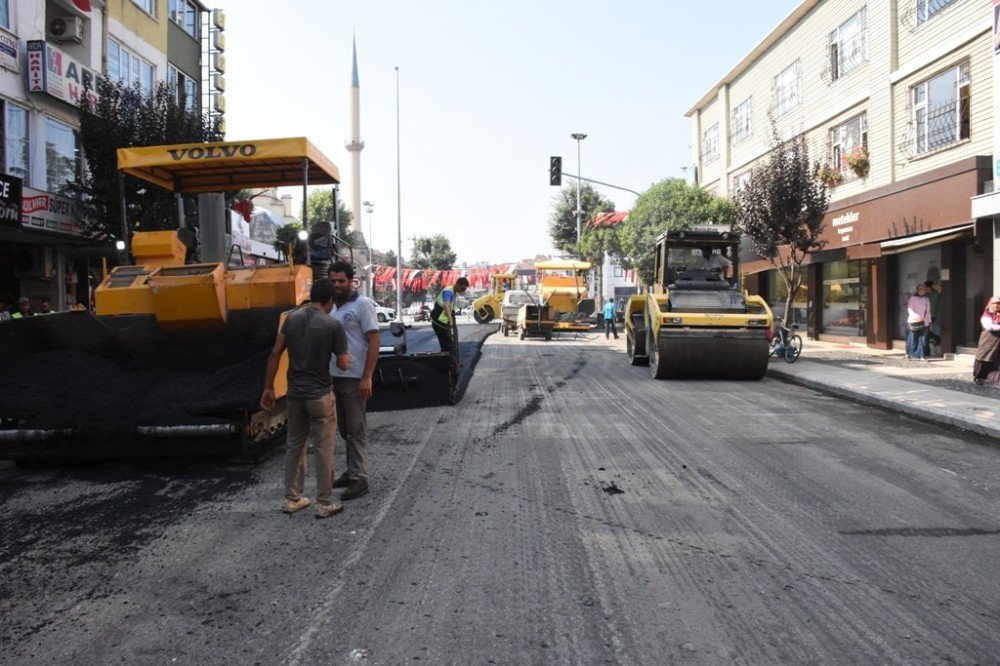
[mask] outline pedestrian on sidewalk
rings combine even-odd
[[[928,328],[932,320],[930,301],[927,297],[927,286],[923,283],[918,283],[915,288],[915,293],[907,300],[907,323],[908,327],[906,339],[906,350],[907,358],[925,362],[928,354]]]
[[[346,444],[347,469],[333,484],[333,488],[347,488],[340,497],[340,501],[347,501],[369,494],[369,437],[366,420],[366,405],[373,392],[372,379],[379,355],[380,337],[375,302],[355,291],[354,270],[350,263],[339,261],[330,266],[328,273],[335,289],[335,308],[330,315],[342,324],[346,334],[349,354],[351,359],[349,370],[342,370],[331,361],[330,367],[336,399],[338,429]]]
[[[607,299],[603,308],[603,314],[605,326],[606,339],[609,339],[610,335],[613,334],[615,339],[618,340],[618,334],[616,328],[616,313],[615,304],[613,299]]]
[[[974,362],[973,377],[975,383],[980,384],[1000,385],[1000,296],[993,296],[988,302],[981,319],[981,323],[984,329],[980,337]]]
[[[927,288],[927,297],[931,306],[931,314],[932,320],[928,330],[928,337],[929,347],[932,351],[934,356],[940,356],[940,347],[942,339],[942,324],[940,316],[941,294],[942,288],[940,283],[936,283],[932,280],[927,280],[925,284]]]
[[[262,409],[271,410],[275,404],[274,383],[280,358],[284,350],[288,350],[287,436],[284,473],[285,489],[284,513],[294,513],[310,504],[310,500],[302,495],[306,463],[307,441],[312,440],[315,452],[317,495],[316,518],[323,518],[339,513],[343,508],[342,503],[333,501],[334,449],[337,417],[330,373],[330,355],[337,355],[337,366],[344,371],[350,367],[347,339],[340,322],[328,316],[334,305],[334,287],[329,279],[319,279],[311,286],[310,303],[288,314],[279,331],[267,363],[264,388],[260,401]]]
[[[454,345],[453,335],[452,334],[455,320],[454,315],[458,295],[464,294],[469,286],[469,279],[460,276],[453,285],[444,288],[435,299],[434,306],[430,314],[432,328],[438,340],[442,352],[451,353]]]

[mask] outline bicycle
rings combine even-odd
[[[784,358],[788,363],[792,363],[797,360],[801,352],[803,344],[802,338],[797,334],[793,333],[793,329],[798,329],[798,324],[792,324],[791,327],[785,326],[782,320],[776,318],[775,323],[775,331],[771,339],[770,356],[776,356],[780,358]]]

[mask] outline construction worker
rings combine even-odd
[[[463,276],[456,280],[453,286],[445,287],[437,296],[430,316],[434,332],[438,339],[442,352],[451,353],[454,343],[452,335],[452,330],[454,323],[454,312],[457,296],[465,293],[469,286],[469,280]]]
[[[22,296],[17,300],[17,311],[12,314],[12,319],[17,319],[30,317],[34,315],[34,314],[31,310],[30,298]]]

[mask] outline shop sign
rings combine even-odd
[[[84,93],[85,87],[91,88],[88,93],[91,103],[96,103],[98,97],[93,91],[95,87],[98,73],[86,67],[58,49],[41,40],[27,41],[27,68],[28,90],[32,92],[41,92],[73,105],[77,105]]]
[[[22,179],[6,174],[0,173],[0,225],[7,226],[18,226],[20,218],[22,195]]]
[[[847,244],[851,238],[851,234],[854,230],[854,224],[859,222],[860,218],[860,213],[856,211],[848,211],[833,218],[831,224],[838,235],[839,239],[842,244]]]
[[[17,56],[18,52],[16,38],[4,31],[0,30],[0,67],[15,72],[19,72],[18,60]]]
[[[79,202],[72,199],[43,192],[29,188],[25,188],[21,203],[21,226],[25,229],[79,235],[83,232],[78,222],[81,213]]]

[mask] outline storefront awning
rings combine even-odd
[[[884,241],[880,243],[881,255],[887,255],[919,249],[928,246],[933,245],[973,235],[974,223],[968,223],[961,226],[912,236]]]
[[[167,145],[117,149],[118,169],[129,174],[177,192],[192,193],[217,192],[244,189],[304,185],[304,165],[308,165],[307,177],[309,185],[326,185],[340,182],[339,171],[333,163],[304,137],[293,138]]]

